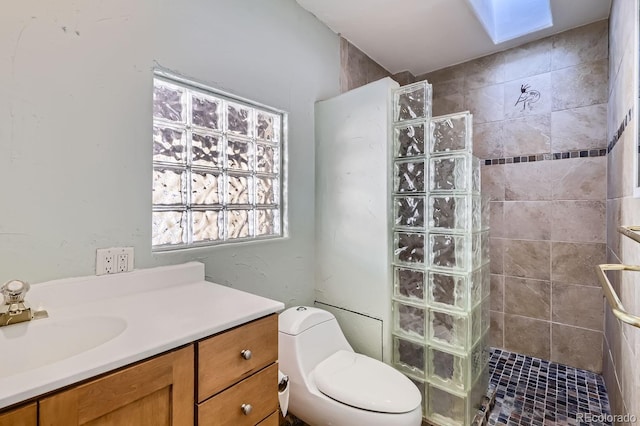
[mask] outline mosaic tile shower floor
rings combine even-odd
[[[611,425],[611,422],[593,420],[610,414],[609,402],[603,378],[597,374],[548,361],[498,349],[492,348],[490,359],[491,386],[495,386],[496,392],[495,405],[490,414],[488,425],[524,425],[528,426],[573,425],[587,426],[604,425]],[[288,415],[283,424],[287,426],[301,426],[307,424]]]
[[[610,425],[610,422],[594,421],[610,414],[609,402],[603,378],[597,374],[544,360],[498,349],[492,349],[490,359],[491,385],[496,386],[496,402],[489,418],[489,425]]]

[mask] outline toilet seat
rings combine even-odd
[[[327,396],[335,400],[348,405],[366,410],[385,413],[405,413],[416,409],[421,404],[421,394],[415,385],[403,374],[386,364],[364,355],[343,350],[339,350],[318,364],[314,371],[315,382],[318,390]]]

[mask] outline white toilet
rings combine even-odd
[[[336,426],[419,426],[422,420],[421,395],[417,387],[405,376],[393,368],[379,361],[364,355],[355,353],[344,336],[334,316],[329,312],[311,307],[292,307],[279,314],[279,369],[289,377],[290,394],[289,411],[305,422],[313,426],[331,425]]]

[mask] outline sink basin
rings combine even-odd
[[[0,346],[2,350],[2,360],[0,364],[0,378],[7,377],[50,364],[54,363],[97,347],[113,339],[122,333],[128,327],[126,322],[123,318],[108,316],[92,316],[84,317],[60,319],[51,318],[41,319],[0,328]]]

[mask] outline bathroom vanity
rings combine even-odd
[[[278,425],[277,375],[277,312],[284,307],[282,303],[204,281],[204,266],[196,263],[143,270],[117,276],[78,278],[34,285],[26,300],[48,310],[49,318],[0,328],[0,344],[3,354],[3,365],[0,369],[0,426],[105,424],[172,425]]]

